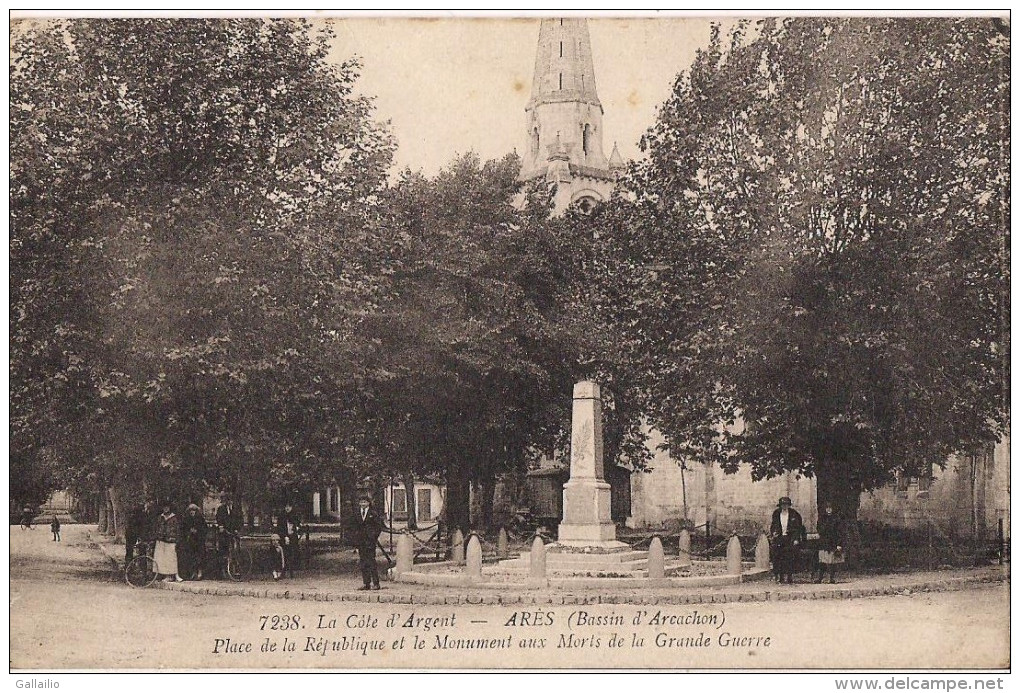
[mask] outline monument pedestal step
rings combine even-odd
[[[546,565],[548,570],[555,571],[559,569],[568,570],[590,570],[625,571],[643,569],[647,566],[648,551],[636,551],[628,550],[609,553],[567,552],[554,552],[550,550],[546,554]],[[500,561],[498,565],[502,568],[527,568],[531,565],[530,552],[524,552],[517,558]]]

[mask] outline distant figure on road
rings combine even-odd
[[[382,522],[371,506],[371,496],[363,493],[359,500],[359,509],[354,519],[352,530],[352,535],[359,554],[359,563],[364,585],[358,590],[380,589],[380,580],[376,560],[376,548],[382,529]]]
[[[61,542],[60,531],[61,525],[59,520],[55,514],[52,516],[52,520],[50,524],[53,537],[53,541],[57,542]]]
[[[816,583],[822,583],[825,571],[829,573],[829,582],[833,584],[836,582],[835,574],[838,565],[844,562],[840,522],[838,516],[834,514],[832,503],[826,503],[823,512],[818,521],[819,546]]]
[[[281,541],[285,555],[286,569],[290,577],[294,578],[294,569],[296,565],[298,553],[299,534],[301,530],[301,520],[299,516],[294,510],[292,503],[288,501],[285,506],[284,511],[278,518],[277,531]]]
[[[168,501],[163,503],[163,513],[157,517],[155,529],[156,546],[153,557],[159,574],[163,576],[165,581],[172,581],[183,582],[178,573],[178,562],[176,546],[180,539],[181,528],[180,519],[172,510],[171,505]]]
[[[793,509],[791,499],[785,496],[779,499],[777,510],[773,511],[770,529],[770,535],[772,542],[773,569],[776,582],[792,584],[797,557],[802,544],[806,539],[806,532],[801,515]]]
[[[34,518],[35,513],[30,508],[26,506],[22,512],[21,521],[21,526],[22,530],[29,529],[35,529],[32,523]]]

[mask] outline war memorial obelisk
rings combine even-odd
[[[605,478],[600,390],[596,383],[583,381],[574,385],[570,458],[570,475],[563,488],[563,515],[558,531],[558,540],[545,548],[545,562],[549,572],[571,575],[606,576],[633,576],[645,574],[647,566],[648,551],[636,551],[616,538],[616,528],[611,516],[611,489]],[[530,565],[530,552],[523,552],[518,558],[501,561],[499,566],[510,569],[527,569]]]
[[[605,478],[603,451],[602,418],[600,391],[598,384],[587,380],[575,384],[573,391],[572,424],[569,478],[563,488],[563,517],[559,527],[557,544],[568,550],[573,547],[601,548],[606,551],[625,550],[628,546],[616,540],[616,528],[611,516],[611,489]]]

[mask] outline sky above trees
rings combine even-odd
[[[396,165],[434,173],[461,152],[476,151],[483,159],[496,158],[524,145],[524,108],[530,96],[540,17],[468,19],[334,19],[337,35],[334,54],[338,60],[359,54],[365,60],[360,89],[375,96],[379,117],[390,119],[399,145],[395,160]],[[665,18],[591,19],[589,23],[598,92],[605,111],[605,144],[607,153],[617,141],[624,157],[638,156],[637,141],[654,120],[656,109],[669,95],[675,76],[689,66],[698,48],[708,45],[711,18]]]

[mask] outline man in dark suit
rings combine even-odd
[[[770,530],[773,569],[776,582],[792,584],[796,561],[801,547],[806,540],[806,532],[801,515],[793,509],[791,499],[785,496],[779,499],[778,506],[772,515]]]
[[[364,586],[358,590],[380,589],[380,580],[376,560],[376,546],[383,527],[382,521],[371,506],[370,494],[362,494],[359,500],[359,508],[354,518],[352,526],[352,537],[359,553],[359,562]]]
[[[151,502],[147,500],[143,503],[137,503],[129,512],[125,528],[125,564],[133,559],[136,545],[139,541],[146,542],[151,542],[155,520]]]
[[[239,535],[243,524],[243,517],[240,509],[234,502],[229,493],[222,493],[221,498],[221,505],[216,509],[215,519],[217,526],[217,552],[225,559],[221,562],[225,573],[227,563],[226,558],[233,543]]]
[[[297,560],[299,536],[301,529],[301,519],[295,511],[291,502],[287,501],[283,511],[279,516],[276,530],[283,546],[285,569],[292,579],[294,576],[294,569]]]

